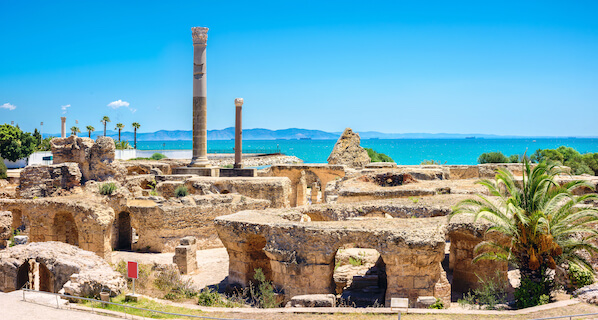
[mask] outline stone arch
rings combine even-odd
[[[52,226],[53,236],[52,240],[67,243],[75,246],[79,246],[79,232],[73,216],[70,212],[63,212],[58,213],[54,216]]]
[[[358,307],[384,306],[385,303],[388,279],[386,271],[386,265],[381,254],[374,246],[365,244],[364,245],[346,244],[339,247],[335,253],[334,262],[334,272],[332,276],[333,285],[336,294],[340,296],[341,303]]]
[[[15,289],[18,290],[22,288],[27,284],[27,288],[31,287],[30,277],[30,273],[31,265],[30,265],[28,260],[27,260],[19,267],[17,271],[16,284]]]
[[[115,248],[121,250],[131,250],[132,241],[133,235],[131,223],[131,217],[129,212],[122,211],[117,215],[116,224],[116,236],[117,240]]]
[[[254,274],[256,269],[260,268],[264,274],[267,280],[272,280],[272,270],[271,266],[270,259],[266,254],[264,250],[266,244],[266,240],[264,236],[260,235],[250,235],[247,239],[246,245],[248,258],[248,273],[249,279],[248,277],[247,281],[252,283]]]
[[[311,170],[305,170],[305,182],[307,186],[310,190],[309,194],[307,196],[310,200],[312,205],[320,202],[322,202],[325,186],[322,185],[322,181],[318,175]],[[317,196],[320,195],[320,197]]]

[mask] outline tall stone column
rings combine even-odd
[[[209,167],[207,155],[207,91],[206,58],[207,33],[209,29],[202,27],[192,27],[192,34],[194,51],[193,72],[193,155],[190,166],[195,167]]]
[[[235,98],[236,113],[235,134],[235,161],[234,168],[243,168],[242,161],[242,106],[244,102],[243,98]]]
[[[66,137],[66,117],[61,117],[61,137],[64,138]]]

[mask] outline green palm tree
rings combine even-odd
[[[91,133],[96,130],[95,129],[93,126],[89,125],[85,127],[87,128],[86,129],[88,132],[88,137],[91,138]]]
[[[134,129],[134,149],[136,149],[136,132],[139,127],[140,129],[140,124],[136,122],[132,123],[132,125]]]
[[[110,118],[108,116],[104,116],[101,121],[102,124],[103,122],[104,128],[104,138],[106,135],[106,126],[108,122],[111,122]]]
[[[76,136],[78,135],[76,134],[81,132],[79,128],[76,126],[74,126],[70,128],[72,135]]]
[[[481,259],[506,260],[520,269],[522,288],[524,283],[531,283],[541,291],[535,298],[539,300],[541,294],[551,295],[552,285],[548,277],[549,269],[556,270],[562,263],[573,263],[592,271],[591,264],[579,253],[585,251],[592,253],[598,252],[598,248],[587,241],[598,235],[598,231],[592,228],[590,224],[598,220],[598,209],[580,206],[585,200],[598,199],[597,194],[588,194],[581,196],[574,196],[573,191],[581,186],[593,189],[591,185],[583,181],[574,181],[561,186],[554,180],[560,171],[555,167],[542,162],[532,169],[528,161],[524,159],[523,179],[519,182],[509,170],[499,169],[494,180],[483,180],[479,183],[487,188],[491,197],[479,195],[477,199],[463,200],[457,205],[452,215],[464,213],[475,214],[475,220],[484,219],[492,226],[486,231],[502,234],[511,240],[506,245],[490,241],[481,242],[475,249],[477,253],[484,249],[490,249],[476,256],[474,262]]]
[[[118,140],[120,143],[121,139],[121,132],[124,127],[125,126],[121,123],[117,123],[115,129],[119,130],[118,131]]]

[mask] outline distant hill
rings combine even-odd
[[[243,130],[243,138],[247,140],[275,140],[279,139],[288,140],[308,139],[319,140],[337,140],[343,132],[327,132],[319,130],[314,130],[294,128],[276,130],[272,130],[261,128]],[[483,134],[462,134],[440,133],[435,134],[425,133],[383,133],[372,131],[359,132],[361,139],[463,139],[468,138],[485,139],[503,139],[526,138],[533,138],[524,136],[507,136]],[[192,140],[192,130],[161,130],[156,132],[146,133],[138,133],[137,136],[138,141],[161,141],[184,140]],[[234,139],[234,126],[219,130],[208,130],[208,140],[229,140]],[[121,132],[121,139],[132,142],[134,138],[133,132]],[[106,135],[118,140],[118,131],[108,130]],[[92,138],[102,135],[104,131],[96,131],[92,133]],[[60,136],[60,134],[44,134],[44,137],[49,136]],[[79,136],[87,136],[87,132],[82,132]],[[532,137],[535,138],[556,138],[554,137]],[[596,138],[594,137],[583,137],[586,138]]]

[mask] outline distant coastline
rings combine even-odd
[[[571,139],[598,138],[598,136],[579,137],[537,136],[521,136],[468,133],[464,134],[452,133],[384,133],[373,131],[364,131],[359,133],[362,140],[391,139],[466,139],[470,140],[481,139]],[[274,130],[259,128],[252,129],[243,129],[243,140],[337,140],[340,136],[342,132],[329,132],[317,130],[294,128]],[[192,130],[160,130],[155,132],[137,132],[137,141],[181,141],[192,140]],[[230,127],[219,130],[208,130],[208,140],[234,140],[234,128]],[[134,136],[133,132],[123,131],[121,134],[121,140],[133,141]],[[118,138],[118,131],[107,130],[107,136],[114,138]],[[103,131],[96,131],[92,133],[92,138],[102,135]],[[44,137],[51,136],[60,136],[60,134],[44,134]],[[84,132],[79,136],[87,136]]]

